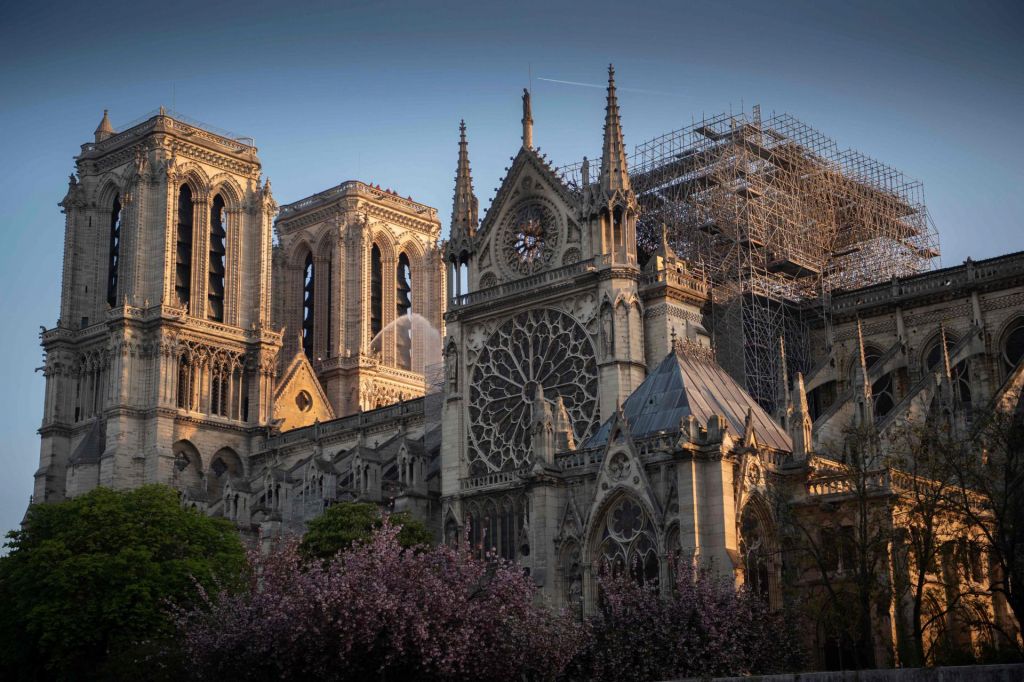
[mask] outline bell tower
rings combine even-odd
[[[57,324],[41,334],[45,355],[46,393],[34,500],[49,501],[77,495],[99,485],[125,489],[152,482],[169,483],[196,497],[203,496],[209,481],[238,466],[271,419],[270,402],[280,335],[270,329],[271,221],[277,210],[268,181],[262,183],[257,149],[248,138],[227,137],[186,122],[162,109],[143,122],[118,133],[105,112],[91,142],[83,145],[61,206],[65,216],[64,262],[60,314]]]

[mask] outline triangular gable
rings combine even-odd
[[[559,529],[556,539],[556,543],[564,542],[569,539],[581,539],[584,528],[584,524],[575,501],[575,497],[570,493],[563,511],[559,525]]]
[[[486,214],[478,233],[481,236],[488,234],[494,224],[502,214],[504,206],[510,199],[519,185],[527,169],[532,169],[545,185],[558,195],[564,203],[566,208],[571,210],[575,206],[575,202],[567,187],[551,166],[543,159],[537,153],[534,149],[521,148],[514,160]]]
[[[663,511],[653,490],[630,432],[629,425],[621,410],[617,410],[609,422],[610,426],[609,436],[602,459],[596,482],[596,493],[586,523],[591,524],[599,517],[599,513],[608,500],[623,492],[627,493],[648,507],[653,514],[653,521],[660,522],[663,517]]]
[[[311,425],[316,422],[323,422],[336,418],[333,410],[312,367],[304,353],[300,349],[285,370],[274,394],[273,411],[275,420],[280,420],[279,428],[284,431]]]

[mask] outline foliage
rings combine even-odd
[[[1017,396],[1015,405],[1006,405],[979,415],[969,437],[947,454],[953,471],[956,494],[954,500],[958,510],[973,526],[981,531],[981,542],[994,567],[990,590],[1004,599],[1019,623],[1024,623],[1024,397]],[[1019,636],[1009,640],[1020,647]]]
[[[413,552],[402,548],[399,529],[386,519],[366,543],[357,542],[330,561],[305,562],[295,543],[280,545],[267,556],[251,555],[253,581],[245,593],[211,595],[204,606],[181,612],[179,620],[189,671],[195,679],[282,680],[449,679],[551,679],[564,668],[580,645],[583,630],[570,618],[535,602],[536,586],[520,568],[493,558],[478,559],[469,550],[440,546]]]
[[[338,552],[349,548],[356,542],[367,542],[375,531],[383,525],[382,513],[378,505],[370,503],[342,502],[328,507],[321,515],[310,521],[300,546],[302,552],[308,556],[326,559],[334,557]],[[396,538],[402,547],[431,544],[434,537],[423,523],[406,512],[389,515],[389,522],[400,529]]]
[[[235,529],[228,523],[181,507],[177,491],[153,484],[125,493],[101,487],[73,500],[30,507],[23,529],[8,534],[9,555],[0,559],[0,661],[9,679],[68,678],[123,678],[139,674],[151,680],[162,671],[151,663],[175,628],[165,606],[168,600],[186,606],[196,594],[195,585],[227,587],[239,582],[245,553]]]
[[[710,570],[696,570],[687,564],[678,566],[670,594],[664,596],[657,587],[638,584],[626,573],[599,579],[602,605],[590,623],[591,637],[586,648],[574,661],[571,673],[572,678],[600,680],[650,680],[697,676],[730,676],[779,672],[801,669],[802,659],[797,639],[781,613],[772,611],[761,598],[744,589],[737,590],[731,578],[720,577]]]

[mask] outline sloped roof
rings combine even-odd
[[[105,438],[105,419],[97,417],[84,438],[77,446],[69,459],[69,463],[73,465],[90,464],[98,462],[106,447]]]
[[[737,436],[742,435],[748,410],[752,413],[754,430],[760,443],[772,448],[789,451],[793,448],[790,437],[731,376],[713,360],[684,350],[678,350],[669,353],[626,400],[622,407],[633,438],[639,438],[662,431],[678,431],[682,419],[692,414],[700,424],[706,425],[711,416],[716,414],[724,416],[732,433]],[[611,418],[583,445],[589,447],[606,444],[611,425]]]

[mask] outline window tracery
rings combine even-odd
[[[1004,334],[1001,346],[1001,354],[1007,373],[1012,372],[1024,356],[1024,318],[1018,318],[1012,323]]]
[[[502,238],[506,264],[512,272],[522,275],[529,275],[550,264],[558,244],[560,231],[554,211],[547,205],[537,200],[530,200],[522,203],[514,210],[506,221]]]
[[[528,461],[532,445],[530,425],[533,399],[538,387],[551,403],[560,396],[571,419],[576,442],[582,442],[597,427],[597,368],[593,346],[587,332],[575,319],[557,310],[542,309],[522,312],[500,326],[489,338],[472,371],[469,402],[470,430],[474,444],[471,470],[485,469],[492,471],[521,467]]]
[[[658,583],[660,564],[658,554],[656,536],[652,520],[640,504],[629,496],[622,495],[607,511],[600,529],[600,536],[596,559],[601,566],[600,570],[616,573],[627,571],[639,583]]]

